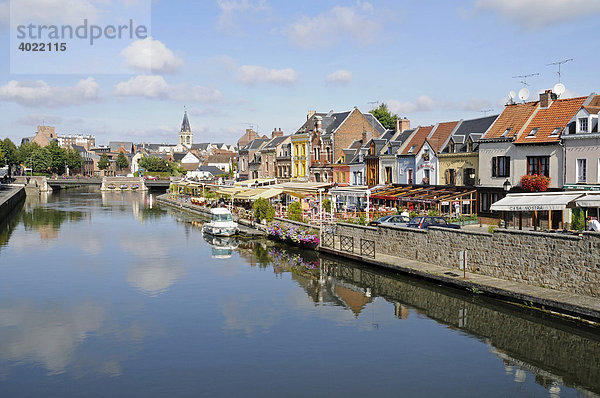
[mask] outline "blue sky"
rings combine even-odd
[[[180,1],[152,0],[151,38],[139,43],[125,43],[120,51],[98,48],[98,55],[119,64],[118,73],[10,74],[9,3],[0,0],[0,137],[9,137],[18,143],[23,136],[32,135],[39,123],[55,125],[59,133],[94,133],[99,144],[114,140],[175,143],[185,105],[189,112],[195,142],[220,141],[234,143],[250,123],[264,135],[279,127],[289,134],[301,126],[309,109],[344,111],[356,106],[366,113],[375,101],[386,102],[393,111],[409,118],[413,125],[479,117],[485,108],[501,112],[510,90],[518,91],[522,87],[515,75],[540,73],[528,80],[531,99],[557,82],[556,67],[545,66],[551,62],[574,58],[562,66],[562,81],[568,89],[563,97],[587,95],[600,89],[597,68],[600,57],[595,41],[600,15],[600,0],[533,0],[395,1],[312,1],[298,2],[257,0]],[[12,0],[28,3],[28,8],[58,22],[74,4],[91,13],[112,6],[130,6],[143,0]],[[152,70],[143,63],[142,50],[152,49]]]

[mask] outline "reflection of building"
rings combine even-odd
[[[410,313],[410,312],[409,308],[397,302],[394,303],[395,311],[394,309],[395,315],[396,317],[400,319],[407,319]]]

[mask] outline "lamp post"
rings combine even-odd
[[[511,184],[509,180],[507,178],[506,180],[503,184],[503,188],[506,194],[510,191],[511,187]],[[505,229],[509,228],[508,227],[508,218],[506,212],[505,213]]]

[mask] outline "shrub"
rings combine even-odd
[[[584,230],[585,228],[585,218],[583,210],[579,208],[575,208],[572,210],[571,223],[571,229],[576,230]]]
[[[329,199],[324,199],[322,203],[323,210],[326,212],[331,212],[331,206],[332,208],[331,200]]]
[[[494,230],[498,227],[494,225],[489,225],[488,228],[488,233],[494,233]]]
[[[437,210],[436,209],[432,209],[428,211],[427,215],[430,216],[434,217],[439,215]]]
[[[409,216],[411,219],[418,216],[420,214],[416,211],[410,211],[409,214]]]
[[[254,214],[256,219],[261,220],[265,219],[269,222],[273,221],[274,216],[275,214],[275,210],[268,200],[263,198],[260,198],[253,202],[253,206]]]
[[[298,201],[297,201],[290,203],[288,206],[288,219],[293,220],[291,221],[303,222],[302,211],[300,204]]]

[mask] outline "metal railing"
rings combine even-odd
[[[351,236],[340,236],[340,250],[342,251],[354,253],[354,238]]]
[[[360,241],[360,252],[361,256],[368,256],[374,258],[375,258],[375,241],[365,239],[361,238]]]

